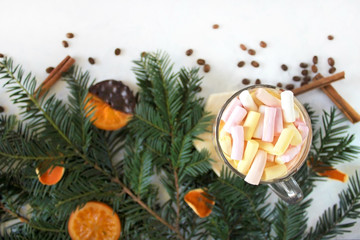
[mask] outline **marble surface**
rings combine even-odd
[[[127,1],[123,0],[93,1],[78,0],[34,1],[2,1],[0,19],[1,24],[0,45],[0,52],[13,58],[16,63],[21,63],[24,69],[32,71],[40,82],[47,76],[45,69],[50,66],[55,66],[67,55],[71,55],[84,70],[88,70],[98,81],[111,78],[123,80],[136,90],[135,76],[131,69],[135,66],[132,61],[138,58],[141,52],[162,50],[169,54],[177,69],[183,66],[196,67],[196,59],[203,58],[212,67],[209,73],[200,72],[203,77],[203,90],[201,94],[205,97],[212,93],[237,90],[245,86],[240,81],[247,77],[253,84],[258,77],[263,83],[274,84],[281,82],[285,84],[292,83],[292,76],[300,74],[299,62],[310,63],[314,54],[319,57],[319,70],[324,75],[328,75],[327,57],[334,57],[337,71],[345,71],[346,79],[332,84],[359,113],[360,111],[358,96],[360,86],[360,34],[358,30],[360,21],[360,2],[356,0],[340,1],[331,0],[275,1],[258,0],[250,1],[235,0],[221,1],[187,0],[179,1],[141,0]],[[319,215],[327,208],[338,201],[337,194],[347,185],[336,181],[328,181],[319,184],[312,196],[314,201],[309,211],[309,225],[313,226]],[[318,114],[334,105],[320,90],[314,90],[298,97],[302,102],[310,103]],[[7,113],[17,113],[17,109],[11,104],[1,84],[0,91],[0,105],[5,107]],[[360,158],[352,163],[341,164],[337,167],[351,176],[360,166]],[[337,237],[339,239],[360,239],[360,220],[351,232]],[[350,124],[350,132],[356,134],[355,144],[360,145],[360,123]],[[65,85],[59,81],[53,89],[63,99],[66,95]],[[239,48],[240,42],[257,51],[256,56],[251,56]],[[61,43],[67,32],[73,32],[76,38],[68,39],[69,47],[64,49]],[[260,63],[259,69],[249,65],[253,59]],[[121,56],[114,56],[114,48],[122,48]],[[194,50],[193,56],[187,57],[184,52],[190,48]],[[96,64],[91,66],[87,60],[89,56],[95,58]],[[288,64],[289,70],[285,72],[280,69],[280,64]],[[243,68],[238,68],[237,64],[241,59],[247,63]],[[268,44],[267,48],[260,48],[259,43],[262,39]],[[330,34],[334,36],[334,40],[330,41],[326,38]],[[219,29],[212,29],[213,24],[219,24]]]

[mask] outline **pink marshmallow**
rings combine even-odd
[[[237,125],[241,123],[241,122],[245,117],[247,113],[247,111],[243,108],[239,106],[235,106],[234,110],[231,113],[229,117],[224,126],[224,130],[227,132],[230,132],[231,127]]]
[[[260,116],[257,127],[255,129],[253,136],[253,138],[262,139],[263,132],[264,118],[265,106],[263,105],[262,104],[259,108]]]
[[[242,160],[243,156],[244,148],[244,130],[242,126],[235,126],[231,127],[231,133],[233,141],[231,156],[231,159],[236,160]]]
[[[273,142],[274,136],[275,119],[276,113],[276,108],[270,107],[265,107],[264,120],[263,131],[262,140],[266,142]]]
[[[234,110],[234,109],[236,106],[240,106],[241,108],[242,104],[241,106],[241,102],[237,97],[232,100],[224,111],[222,115],[221,120],[226,121],[224,122],[228,121],[229,118],[231,114]]]
[[[257,185],[258,185],[260,181],[263,174],[264,169],[266,164],[267,157],[267,153],[266,152],[262,150],[258,150],[258,151],[254,159],[249,171],[244,180],[250,184]]]
[[[270,94],[269,92],[262,88],[260,88],[256,90],[256,95],[255,93],[256,98],[262,102],[266,105],[272,107],[281,107],[281,101],[277,98]]]
[[[300,144],[296,146],[291,146],[287,149],[283,155],[279,156],[280,160],[285,163],[289,162],[290,161],[300,152],[301,148],[301,144]]]
[[[298,127],[300,125],[306,125],[304,122],[299,119],[297,119],[293,122],[296,127]]]
[[[309,133],[309,128],[304,124],[299,124],[301,125],[297,125],[299,126],[297,127],[302,137],[302,141],[306,141],[305,140]]]
[[[283,129],[283,121],[282,112],[281,108],[277,107],[276,110],[275,122],[274,131],[274,135],[276,136],[280,136],[280,134]]]

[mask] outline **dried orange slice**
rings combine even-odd
[[[185,201],[201,219],[202,218],[209,216],[212,211],[212,207],[215,203],[214,201],[210,199],[212,197],[202,189],[195,189],[190,191],[185,195],[184,199]]]
[[[328,178],[342,182],[347,182],[348,178],[348,176],[347,174],[340,171],[336,169],[332,168],[331,169],[316,173],[319,174],[317,175],[328,177]]]
[[[71,214],[68,224],[68,231],[70,236],[72,240],[118,240],[120,236],[121,232],[121,227],[120,220],[117,214],[113,212],[113,209],[104,203],[92,201],[85,204],[85,206],[80,209],[79,208]]]
[[[101,99],[90,93],[88,93],[87,98],[90,98],[85,107],[85,109],[89,109],[89,107],[93,107],[92,111],[87,116],[94,112],[94,114],[91,120],[94,121],[93,123],[97,128],[105,130],[115,130],[119,129],[127,124],[130,119],[132,114],[125,113],[114,109],[108,104]]]
[[[35,170],[38,176],[39,181],[43,184],[46,185],[53,185],[59,182],[62,178],[65,171],[65,168],[60,166],[52,166],[45,172],[41,175],[40,176],[40,172],[38,168]]]

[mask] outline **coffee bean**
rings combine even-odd
[[[290,90],[294,89],[294,84],[288,84],[284,87],[288,90]]]
[[[204,67],[204,72],[206,72],[206,73],[210,71],[210,69],[211,69],[209,64],[205,64]]]
[[[257,68],[261,65],[256,61],[251,61],[251,65],[256,68]]]
[[[288,69],[287,65],[283,64],[282,63],[281,68],[283,71],[287,71]]]
[[[121,49],[120,48],[116,48],[114,52],[116,54],[114,55],[118,55],[117,56],[121,54]]]
[[[185,53],[187,56],[191,56],[193,54],[193,50],[192,49],[188,49]]]
[[[205,64],[205,60],[203,59],[198,59],[197,62],[197,64],[202,65],[204,65]]]
[[[280,88],[282,88],[283,84],[280,82],[278,82],[276,86]]]
[[[306,82],[310,82],[311,81],[311,77],[309,76],[307,76],[303,78],[303,81]]]
[[[261,80],[260,79],[256,79],[255,84],[261,84]]]
[[[307,68],[308,66],[309,65],[303,62],[301,64],[300,62],[300,67],[303,68]]]
[[[243,84],[246,85],[250,84],[250,80],[246,78],[245,77],[242,81]]]
[[[334,38],[334,36],[332,35],[328,35],[327,39],[328,37],[328,40],[333,40]]]
[[[48,67],[47,69],[46,67],[46,72],[49,74],[53,71],[54,67]]]
[[[252,49],[249,49],[248,52],[250,55],[255,55],[256,53],[256,51]]]
[[[331,74],[335,72],[336,70],[336,68],[335,67],[331,67],[329,70],[330,75]]]
[[[301,71],[301,73],[303,76],[307,76],[308,74],[308,70],[305,69]]]
[[[267,47],[267,43],[263,41],[260,41],[260,47],[265,48]]]
[[[313,73],[317,73],[318,69],[316,65],[312,65],[311,68],[311,69]]]
[[[89,63],[93,65],[94,63],[95,65],[95,59],[91,57],[88,58]]]
[[[1,105],[0,108],[0,113],[4,112],[5,110]]]
[[[247,48],[244,44],[240,44],[240,48],[245,51],[247,50]]]
[[[4,54],[0,53],[0,58],[3,58],[4,56]]]
[[[219,27],[219,25],[218,24],[214,24],[212,27],[214,28],[212,29],[218,29]]]
[[[292,80],[297,82],[301,80],[302,79],[298,76],[294,76],[292,79]]]
[[[66,48],[69,46],[68,42],[64,40],[62,42],[63,47]]]
[[[328,58],[328,63],[330,66],[334,66],[335,62],[333,58],[331,57]]]
[[[315,57],[314,55],[312,60],[314,64],[317,64],[318,62],[318,58],[315,54]]]
[[[141,57],[144,57],[142,58],[146,57],[147,54],[144,50],[141,54]]]
[[[239,61],[237,65],[239,68],[243,67],[245,64],[245,62],[243,61]]]
[[[69,32],[69,33],[66,34],[66,37],[70,39],[73,38],[74,38],[74,34]]]

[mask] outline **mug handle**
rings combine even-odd
[[[269,187],[283,200],[289,204],[295,204],[299,202],[304,198],[303,193],[297,182],[292,177],[288,179],[287,180],[275,183],[269,184]]]

